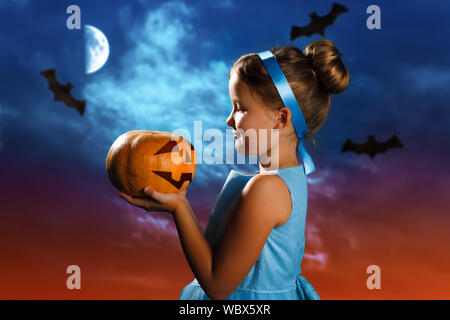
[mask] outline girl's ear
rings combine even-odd
[[[276,122],[278,128],[281,128],[287,125],[288,121],[290,118],[290,111],[288,108],[284,107],[282,107],[279,112],[277,116]]]

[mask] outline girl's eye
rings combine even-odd
[[[239,108],[235,105],[234,107],[237,112],[244,112],[247,110]]]

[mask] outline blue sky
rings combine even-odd
[[[124,132],[136,129],[167,131],[183,128],[193,131],[193,121],[202,121],[203,132],[212,127],[225,132],[225,121],[231,109],[228,94],[228,72],[234,60],[245,53],[262,51],[277,45],[292,44],[304,49],[312,40],[321,39],[320,35],[288,41],[291,24],[306,25],[309,21],[308,13],[316,10],[319,15],[327,14],[333,1],[308,2],[304,1],[140,1],[78,1],[81,11],[82,24],[91,24],[102,30],[108,38],[111,49],[109,61],[100,71],[89,75],[83,73],[83,32],[65,29],[67,1],[11,1],[1,1],[1,42],[0,135],[0,151],[5,157],[13,156],[21,161],[68,163],[97,172],[103,170],[105,156],[115,138]],[[378,1],[381,11],[381,30],[368,30],[365,26],[367,2],[340,1],[350,9],[327,29],[325,38],[332,40],[340,51],[351,76],[349,88],[343,93],[333,96],[328,120],[316,135],[319,139],[317,148],[307,145],[317,167],[327,171],[332,165],[360,166],[359,158],[340,156],[340,148],[347,138],[363,142],[368,134],[375,134],[381,141],[396,133],[412,153],[426,151],[437,155],[442,153],[449,131],[448,107],[450,68],[447,58],[449,26],[444,23],[450,5],[440,2],[410,1]],[[39,70],[56,66],[57,75],[62,82],[71,81],[75,86],[73,95],[87,99],[87,110],[83,118],[60,102],[54,103]],[[198,167],[197,183],[213,178],[225,179],[231,166],[223,165],[210,171],[205,164]]]

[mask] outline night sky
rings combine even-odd
[[[308,25],[311,11],[325,16],[334,1],[239,1],[235,0],[201,1],[66,1],[0,0],[0,289],[0,299],[177,299],[184,286],[194,278],[182,250],[172,216],[163,212],[148,212],[130,205],[118,196],[106,173],[105,160],[110,146],[119,135],[137,129],[169,132],[184,127],[193,134],[194,121],[201,121],[203,132],[211,128],[225,132],[228,127],[225,122],[232,108],[228,91],[228,72],[234,61],[244,54],[263,51],[278,45],[294,45],[302,49],[322,36],[303,37],[290,41],[290,27]],[[348,9],[325,32],[325,38],[335,43],[350,74],[350,86],[343,93],[333,96],[327,121],[316,134],[317,146],[305,143],[317,170],[308,177],[308,210],[305,254],[301,270],[323,299],[450,299],[450,142],[449,102],[450,98],[449,25],[450,3],[442,1],[341,1]],[[197,165],[196,175],[186,194],[204,229],[211,211],[230,169],[257,171],[257,164],[238,165],[201,163]],[[81,9],[81,24],[98,27],[108,38],[111,52],[105,67],[92,74],[85,74],[83,31],[66,29],[66,7],[76,3]],[[56,67],[56,74],[63,84],[69,81],[74,85],[73,96],[88,100],[84,116],[56,101],[39,71]],[[381,142],[396,134],[405,145],[370,159],[367,154],[341,153],[341,147],[348,138],[363,143],[371,133]],[[73,264],[81,266],[82,290],[68,290],[66,268]],[[366,28],[367,7],[376,3],[381,9],[381,31]],[[373,264],[381,267],[381,290],[368,290],[366,268]],[[203,149],[211,143],[204,140]]]

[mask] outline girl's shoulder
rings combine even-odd
[[[273,173],[260,173],[251,177],[242,191],[242,198],[250,201],[249,205],[258,206],[258,202],[275,204],[276,211],[272,209],[271,215],[275,215],[278,222],[276,226],[280,226],[289,219],[292,208],[291,194],[288,186],[281,176]]]

